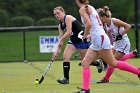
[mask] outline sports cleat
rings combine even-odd
[[[134,53],[135,57],[138,57],[138,52],[136,48],[134,51],[133,49],[133,55]]]
[[[108,67],[109,66],[104,66],[103,71],[106,71]]]
[[[69,84],[69,80],[68,80],[65,78],[61,79],[58,79],[57,82],[61,84]]]
[[[102,62],[104,66],[103,69],[103,71],[106,71],[108,67],[107,63],[101,59],[100,59]]]
[[[101,73],[103,71],[103,67],[102,60],[100,59],[96,59],[98,60],[93,61],[90,65],[96,66],[98,70],[98,73]]]
[[[78,65],[81,66],[82,65],[81,61]]]
[[[74,92],[77,93],[90,93],[90,89],[86,90],[82,89],[80,91]]]
[[[140,73],[138,76],[139,80],[140,78]]]
[[[103,69],[102,61],[99,59],[95,61],[99,62],[99,64],[100,65],[96,66],[98,70],[98,73],[100,73],[104,70]]]
[[[98,70],[98,73],[101,73],[103,70],[102,60],[98,59],[98,60],[92,62],[92,63],[89,65],[96,66]],[[83,64],[81,62],[77,65],[81,66]]]
[[[138,74],[138,78],[140,79],[140,74]],[[140,71],[140,68],[138,68],[139,69]]]
[[[110,81],[108,80],[107,80],[104,78],[96,83],[99,83],[97,84],[102,83],[108,83]]]

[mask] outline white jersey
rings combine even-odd
[[[126,54],[127,53],[129,52],[130,48],[130,42],[128,37],[127,34],[124,34],[121,40],[120,40],[116,42],[115,39],[116,41],[116,36],[120,34],[122,34],[123,30],[124,32],[124,27],[116,26],[114,25],[113,20],[119,20],[115,18],[113,18],[112,17],[110,26],[108,26],[105,24],[106,33],[107,33],[110,39],[111,43],[114,47],[114,49],[121,52]]]
[[[104,31],[103,26],[98,14],[94,7],[90,5],[87,6],[90,7],[92,10],[92,12],[89,16],[92,23],[92,25],[90,31],[92,43],[93,44],[89,47],[92,48],[94,50],[99,51],[97,50],[107,49],[111,49],[112,47],[110,43],[110,39],[109,38],[105,32],[105,29]],[[81,16],[83,24],[85,24],[83,20],[82,16]]]
[[[123,30],[124,32],[124,27],[116,26],[114,25],[113,20],[119,20],[115,18],[111,18],[111,22],[110,26],[108,26],[105,24],[106,33],[107,33],[111,41],[111,43],[115,42],[116,38],[117,35],[122,34]],[[123,39],[128,39],[128,38],[127,34],[124,34],[122,38]]]
[[[88,5],[92,10],[92,12],[89,16],[91,20],[92,24],[90,31],[90,34],[94,35],[97,34],[95,35],[100,35],[105,34],[105,31],[104,31],[102,23],[97,12],[93,6],[89,5]],[[82,16],[81,15],[81,19],[83,23],[84,25],[85,23],[83,20]]]

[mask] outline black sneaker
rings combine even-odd
[[[68,80],[65,78],[61,79],[58,79],[57,82],[61,84],[69,84],[69,80]]]
[[[101,73],[103,70],[102,60],[100,59],[97,60],[90,63],[92,64],[89,65],[96,66],[98,70],[98,73]],[[83,64],[81,62],[77,65],[81,66]]]
[[[81,61],[78,65],[81,66],[82,65]]]
[[[138,76],[139,80],[140,78],[140,73]],[[138,68],[139,69],[140,71],[140,68]]]
[[[133,49],[133,55],[134,53],[135,57],[138,57],[138,52],[136,48],[134,51]]]
[[[106,71],[108,67],[109,66],[104,66],[103,71]]]
[[[108,83],[110,81],[108,80],[107,80],[104,78],[96,83],[99,83],[97,84],[102,83]]]
[[[102,60],[99,59],[95,61],[99,62],[99,64],[100,65],[96,66],[98,70],[98,73],[101,73],[103,70]]]
[[[139,80],[140,78],[140,73],[138,76]]]
[[[90,89],[86,90],[82,89],[80,91],[74,92],[77,93],[90,93]]]
[[[90,65],[95,66],[98,64],[94,65],[95,63],[96,62],[100,63],[97,61],[93,61]],[[82,62],[78,62],[80,63],[77,65],[81,66],[82,64]]]

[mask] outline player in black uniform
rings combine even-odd
[[[59,27],[59,39],[58,48],[61,48],[63,44],[64,41],[68,38],[69,38],[68,44],[66,45],[63,55],[63,66],[64,78],[62,79],[58,79],[57,82],[61,84],[67,84],[69,83],[69,79],[70,63],[70,59],[73,54],[76,50],[79,50],[81,59],[83,59],[85,55],[87,50],[91,44],[90,42],[85,42],[87,43],[82,42],[82,39],[78,37],[78,33],[79,35],[84,29],[78,20],[74,17],[70,15],[66,15],[64,9],[60,6],[59,6],[55,8],[54,9],[53,11],[55,16],[60,22],[58,29]],[[53,55],[53,58],[56,59],[56,58],[58,54],[58,53],[55,52]],[[100,63],[94,64],[100,66],[101,66]]]

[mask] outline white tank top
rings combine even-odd
[[[90,30],[90,34],[93,35],[101,35],[106,34],[103,28],[103,26],[98,14],[94,7],[90,5],[87,6],[90,7],[92,10],[92,12],[89,16],[92,23],[91,29]],[[84,24],[86,23],[83,21],[83,17],[81,15],[81,19],[83,23]]]
[[[124,27],[119,27],[121,26],[118,27],[114,25],[113,20],[118,20],[115,18],[111,18],[111,22],[110,26],[105,25],[106,32],[108,35],[112,43],[113,42],[116,40],[116,36],[120,34],[122,34],[123,30],[124,32]],[[123,37],[123,39],[128,39],[128,38],[127,34],[124,34]]]

